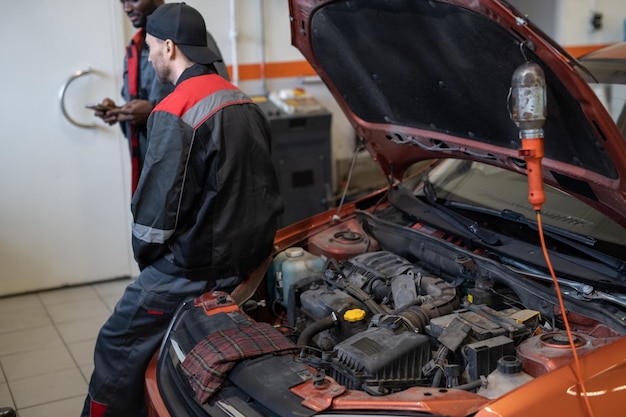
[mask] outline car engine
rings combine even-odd
[[[360,220],[309,239],[305,248],[289,248],[283,257],[277,257],[271,271],[279,305],[285,309],[287,325],[301,350],[299,360],[329,376],[348,389],[364,391],[371,395],[387,395],[414,386],[457,388],[473,391],[488,397],[496,397],[502,392],[494,392],[496,375],[517,383],[529,380],[572,360],[569,340],[564,330],[549,286],[526,279],[497,263],[464,249],[456,242],[441,243],[441,239],[424,240],[425,232],[407,234],[406,229],[363,213]],[[624,330],[615,328],[598,312],[572,308],[569,319],[574,322],[577,350],[581,354],[610,342]],[[361,252],[364,239],[371,251]],[[351,254],[350,245],[358,252]]]

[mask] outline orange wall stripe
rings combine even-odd
[[[266,63],[264,68],[265,78],[289,78],[305,76],[313,76],[317,74],[308,62],[304,61],[290,61],[288,62],[278,62]],[[261,79],[262,73],[261,64],[256,63],[254,64],[242,64],[238,66],[239,81],[254,80]],[[227,66],[229,73],[232,79],[232,66]]]
[[[573,57],[578,58],[586,54],[602,48],[612,44],[600,44],[596,45],[590,45],[570,46],[563,48],[570,53]]]

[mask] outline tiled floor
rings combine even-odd
[[[87,391],[87,384],[93,365],[93,350],[98,330],[108,317],[124,289],[132,281],[124,279],[31,294],[0,298],[0,407],[12,407],[16,409],[19,417],[79,416]]]

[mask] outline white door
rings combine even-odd
[[[0,92],[0,135],[2,146],[0,152],[0,296],[133,275],[137,272],[130,247],[129,158],[125,140],[117,127],[107,127],[83,106],[106,97],[119,98],[124,39],[124,18],[118,1],[58,0],[54,1],[20,0],[6,5],[0,15],[0,35],[5,49],[0,70],[2,85]],[[65,84],[64,106],[68,116],[78,124],[96,124],[96,128],[75,126],[64,116],[59,96]],[[87,71],[84,76],[76,76],[78,71]]]

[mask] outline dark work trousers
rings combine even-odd
[[[81,417],[132,417],[145,416],[144,383],[145,371],[150,360],[159,347],[165,332],[178,305],[186,298],[203,294],[208,284],[204,281],[194,281],[165,274],[149,266],[143,270],[135,281],[128,286],[111,315],[99,332],[94,353],[94,369],[83,411]]]

